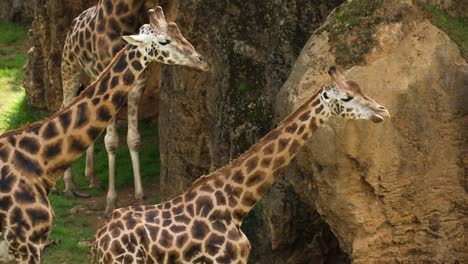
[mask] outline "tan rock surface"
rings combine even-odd
[[[399,23],[380,24],[375,32],[376,45],[365,55],[365,63],[346,70],[346,76],[357,81],[366,92],[388,108],[392,115],[392,119],[376,125],[369,122],[336,120],[330,122],[318,132],[297,158],[291,169],[286,172],[286,179],[303,201],[311,207],[315,208],[337,237],[343,250],[350,255],[354,263],[462,263],[468,259],[468,248],[465,235],[467,206],[466,163],[462,162],[466,156],[468,67],[457,46],[444,33],[424,19],[404,19]],[[311,38],[303,50],[288,80],[282,88],[277,98],[277,112],[284,117],[316,90],[321,83],[328,82],[325,69],[336,61],[326,31]]]

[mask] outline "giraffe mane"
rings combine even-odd
[[[18,134],[24,131],[36,128],[53,119],[62,113],[70,109],[76,102],[80,100],[85,96],[85,92],[95,86],[103,77],[107,73],[108,73],[113,65],[129,46],[128,44],[122,48],[114,57],[111,61],[106,67],[99,75],[97,79],[91,84],[85,88],[81,94],[75,97],[73,101],[64,108],[59,111],[55,112],[54,114],[49,117],[43,119],[23,126],[19,128],[8,131],[1,135],[0,134],[0,138],[5,138],[5,137]]]

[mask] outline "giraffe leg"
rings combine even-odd
[[[146,84],[146,74],[143,74],[138,80],[135,86],[129,94],[128,99],[128,125],[127,142],[131,157],[133,170],[135,193],[135,197],[139,203],[143,203],[144,198],[144,194],[142,186],[140,170],[139,157],[140,134],[138,128],[138,108],[140,100]]]
[[[90,184],[89,187],[92,188],[96,188],[100,186],[100,185],[95,173],[94,162],[94,143],[90,145],[90,146],[87,150],[86,155],[86,159],[85,176],[90,180]]]
[[[104,139],[106,148],[108,155],[109,178],[109,182],[108,191],[106,199],[106,206],[105,213],[109,213],[117,207],[117,194],[115,188],[115,161],[116,151],[118,147],[119,143],[119,139],[116,127],[116,121],[114,118],[107,127],[106,134]]]

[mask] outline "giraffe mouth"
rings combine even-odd
[[[381,115],[375,114],[374,114],[370,116],[371,121],[373,121],[375,123],[379,123],[383,121],[384,119]]]
[[[381,106],[380,107],[379,106],[375,112],[374,110],[369,118],[369,119],[375,123],[379,123],[383,121],[385,118],[386,117],[390,117],[390,115],[388,111],[385,107]]]

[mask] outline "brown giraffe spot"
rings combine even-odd
[[[190,192],[189,192],[184,195],[184,199],[185,203],[191,202],[197,195],[197,193],[192,191]]]
[[[237,241],[241,238],[241,234],[239,230],[236,228],[232,228],[228,233],[228,237],[230,240]]]
[[[93,141],[98,138],[102,131],[103,130],[99,128],[94,126],[90,126],[87,130],[86,132],[90,140]]]
[[[171,212],[169,211],[166,211],[162,212],[162,218],[165,219],[170,219],[171,217]]]
[[[27,210],[26,208],[26,213],[31,221],[34,227],[35,226],[40,224],[46,222],[46,223],[50,221],[50,213],[43,209],[42,210],[40,209],[28,208]]]
[[[64,134],[67,130],[71,122],[71,111],[68,111],[61,113],[58,117],[60,123],[62,127],[63,132]]]
[[[8,142],[13,146],[16,147],[16,138],[13,136],[9,136],[8,138]]]
[[[57,128],[55,124],[55,122],[51,121],[47,123],[42,133],[42,137],[47,140],[50,139],[51,139],[59,135]]]
[[[183,213],[184,206],[181,204],[180,206],[174,207],[172,208],[172,212],[174,215],[178,215]]]
[[[116,76],[112,77],[110,84],[110,88],[112,89],[116,87],[119,83],[119,76]]]
[[[139,61],[133,61],[131,64],[133,68],[137,71],[141,71],[143,68],[143,67]]]
[[[193,204],[189,204],[186,208],[187,211],[190,216],[193,217],[194,215],[194,206]]]
[[[303,122],[308,120],[310,116],[310,112],[312,111],[308,110],[299,116],[299,120],[303,121]]]
[[[305,129],[306,125],[302,125],[299,129],[297,134],[299,135],[303,133]],[[314,117],[313,118],[314,120]]]
[[[270,166],[272,159],[270,158],[263,158],[261,161],[261,166],[264,168],[268,168]]]
[[[176,245],[178,248],[182,248],[188,240],[188,238],[187,234],[183,234],[179,235],[176,239]]]
[[[265,155],[269,155],[273,154],[275,147],[275,143],[272,143],[268,144],[265,148],[264,146],[263,151]]]
[[[210,231],[208,225],[204,222],[199,220],[195,220],[193,223],[191,230],[192,237],[196,239],[203,240],[207,235]]]
[[[96,91],[96,96],[104,94],[107,91],[108,87],[108,83],[110,79],[110,73],[106,73],[100,80],[99,82],[99,86],[97,92]]]
[[[6,211],[11,207],[13,203],[12,198],[8,196],[5,196],[0,198],[0,210]],[[0,183],[1,185],[1,180]]]
[[[105,105],[101,105],[97,110],[97,119],[98,121],[107,122],[112,118],[109,108]]]
[[[125,253],[125,251],[122,246],[119,240],[114,240],[113,239],[112,244],[110,249],[114,256],[115,255],[120,255],[124,253]]]
[[[237,170],[234,174],[232,178],[233,181],[239,184],[243,184],[245,176],[244,178],[244,176],[242,172],[240,171],[242,170]]]
[[[29,137],[25,136],[19,142],[19,147],[26,151],[27,152],[33,154],[37,154],[37,151],[38,153],[40,147],[38,142],[36,138]]]
[[[119,73],[124,71],[126,68],[128,64],[127,65],[126,57],[122,55],[120,55],[120,57],[114,65],[113,68],[112,68],[115,73]]]
[[[174,236],[167,231],[168,230],[163,229],[160,235],[160,238],[158,242],[161,246],[168,248],[169,248],[172,246],[174,238]]]
[[[152,246],[151,255],[156,257],[156,263],[164,263],[165,253],[166,252],[160,249],[160,248],[155,245]]]
[[[179,261],[180,257],[179,253],[176,251],[171,251],[168,253],[167,262],[167,263],[174,264],[180,264],[183,263]]]
[[[222,188],[225,182],[224,181],[221,175],[219,175],[215,177],[214,183],[216,188]]]
[[[312,102],[311,107],[313,107],[317,106],[320,102],[320,98],[318,98]]]
[[[247,173],[249,173],[254,169],[255,169],[258,163],[258,159],[259,160],[257,156],[255,156],[251,158],[245,162],[246,169]]]
[[[215,194],[217,206],[227,205],[226,204],[226,199],[224,195],[221,191],[216,191]]]
[[[80,138],[71,136],[69,145],[68,150],[72,152],[78,153],[82,153],[87,150],[88,145]]]
[[[223,222],[219,220],[216,220],[211,223],[212,228],[217,231],[223,233],[227,230],[226,226]]]
[[[83,126],[89,122],[89,118],[90,112],[89,110],[86,102],[85,102],[78,104],[78,110],[76,116],[76,121],[74,127],[75,128],[79,128]]]
[[[7,161],[9,157],[9,152],[10,154],[9,150],[8,150],[5,148],[0,148],[0,160],[4,162],[6,162]]]
[[[275,159],[273,169],[275,170],[282,166],[285,162],[285,161],[284,157],[277,157],[279,158]]]
[[[297,130],[298,126],[296,123],[294,123],[286,127],[285,131],[288,133],[292,133],[291,134],[295,132]]]
[[[17,150],[14,151],[14,155],[13,157],[14,161],[22,171],[24,171],[30,174],[35,174],[33,175],[40,176],[43,172],[43,171],[37,160],[34,160],[26,156],[22,153]]]
[[[216,255],[219,251],[225,240],[225,239],[223,236],[212,233],[209,237],[205,242],[205,247],[208,254],[212,256]]]
[[[149,236],[151,239],[151,240],[155,241],[158,236],[159,230],[159,228],[155,226],[151,225],[146,225],[146,228],[148,232]]]
[[[135,246],[138,242],[135,239],[133,235],[133,237],[128,234],[124,234],[120,239],[121,239],[122,243],[123,244],[127,251],[132,252],[135,250]]]
[[[163,204],[164,209],[170,209],[172,205],[171,204],[170,202],[167,202]]]
[[[321,105],[315,109],[315,113],[317,114],[321,113],[324,108],[323,105]]]
[[[238,222],[242,221],[247,214],[247,212],[246,212],[241,209],[237,209],[235,210],[234,211],[233,216]]]
[[[124,220],[125,225],[127,229],[132,229],[136,226],[136,222],[132,212],[128,212],[122,219]]]
[[[311,131],[315,131],[318,127],[316,123],[315,122],[311,122],[309,128],[310,126]]]
[[[175,215],[174,219],[177,223],[178,222],[185,224],[189,224],[191,220],[192,219],[183,214],[180,215],[176,216]]]
[[[197,243],[191,243],[186,249],[184,252],[184,260],[189,261],[194,257],[200,253],[201,251],[201,244]]]
[[[169,219],[167,220],[163,220],[162,227],[167,227],[171,225],[172,223],[173,222]]]
[[[289,148],[289,152],[291,155],[296,153],[300,147],[300,144],[296,141],[298,140],[293,140]]]
[[[104,235],[104,236],[100,238],[99,242],[99,246],[104,250],[108,250],[110,239],[109,235],[107,234]]]
[[[244,193],[242,200],[242,204],[249,207],[254,206],[257,201],[257,200],[254,196],[252,192],[248,191]]]
[[[267,134],[264,138],[265,141],[270,141],[274,140],[280,136],[281,132],[282,131],[280,131],[276,129],[272,131]]]
[[[180,196],[177,197],[172,200],[172,204],[175,205],[177,205],[183,202],[183,198]]]
[[[10,238],[7,237],[8,240],[17,241],[25,241],[26,237],[25,236],[26,231],[30,229],[30,225],[29,225],[24,217],[22,210],[18,207],[16,207],[11,211],[10,216],[10,223],[13,234],[9,233],[8,235],[12,234],[11,235],[15,236]]]
[[[101,99],[99,98],[95,98],[93,99],[92,100],[92,104],[95,106],[99,104]]]
[[[186,226],[182,225],[172,225],[170,228],[170,230],[174,233],[178,233],[182,232],[186,230]]]
[[[255,185],[261,182],[265,179],[266,175],[266,173],[262,171],[256,171],[254,174],[249,177],[248,178],[246,182],[246,186],[250,187]]]
[[[280,140],[279,138],[278,147],[278,152],[282,152],[287,146],[289,144],[290,138],[281,138]]]
[[[135,75],[133,73],[130,69],[127,69],[124,74],[122,80],[123,78],[123,83],[126,85],[130,85],[134,83],[135,79]]]
[[[30,204],[36,202],[36,200],[32,188],[27,185],[23,180],[20,180],[20,184],[19,184],[15,193],[14,194],[15,200],[17,203],[26,204]]]
[[[302,140],[306,141],[309,137],[310,134],[308,133],[304,133],[302,136]]]
[[[232,243],[228,242],[227,243],[224,251],[224,255],[221,256],[216,258],[217,263],[232,263],[237,257],[237,253],[235,248]]]
[[[214,190],[212,186],[207,183],[203,184],[200,188],[201,191],[212,193]]]
[[[127,98],[127,93],[120,91],[118,91],[113,94],[111,102],[112,102],[115,108],[120,108],[126,100]]]
[[[201,196],[195,201],[196,209],[196,213],[198,216],[207,217],[210,212],[213,208],[213,202],[209,196]]]

